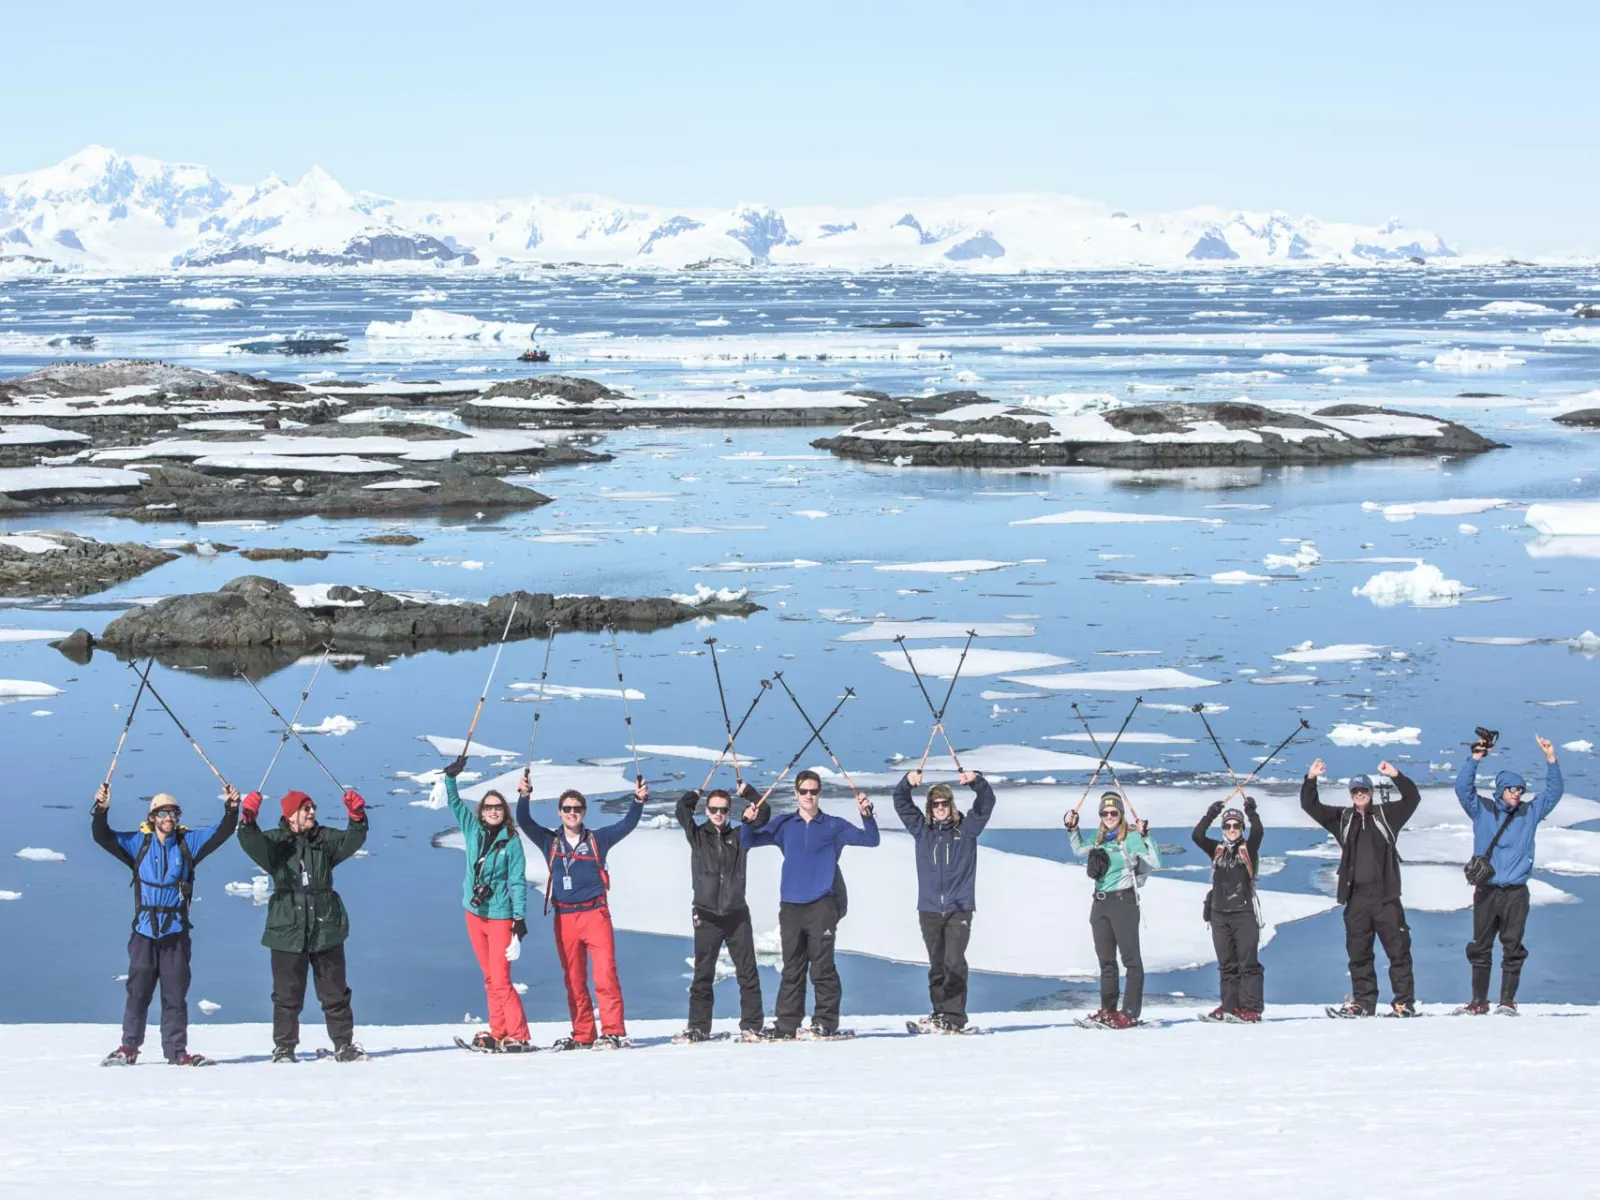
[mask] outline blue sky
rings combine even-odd
[[[1208,203],[1376,222],[1394,214],[1472,249],[1600,251],[1600,98],[1592,59],[1600,38],[1600,5],[1448,3],[1108,3],[957,2],[759,4],[284,2],[268,5],[71,3],[11,5],[5,17],[7,101],[0,110],[0,175],[40,167],[94,142],[127,152],[205,163],[230,182],[297,176],[317,163],[349,187],[435,199],[585,192],[663,204],[855,202],[978,191],[1062,191],[1141,211]]]

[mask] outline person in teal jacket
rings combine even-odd
[[[1530,904],[1527,882],[1533,870],[1537,829],[1562,798],[1564,785],[1553,742],[1537,734],[1535,739],[1547,762],[1545,785],[1536,795],[1528,799],[1524,777],[1507,769],[1497,774],[1492,797],[1480,797],[1476,784],[1477,764],[1489,753],[1489,744],[1476,742],[1454,785],[1459,804],[1473,824],[1475,857],[1487,856],[1494,873],[1474,890],[1474,935],[1465,952],[1471,966],[1472,1000],[1463,1010],[1476,1016],[1489,1012],[1488,996],[1493,964],[1493,946],[1497,935],[1502,945],[1502,980],[1498,1012],[1515,1015],[1520,973],[1528,953],[1523,940]]]
[[[474,807],[460,796],[456,779],[468,762],[463,755],[444,769],[444,786],[449,806],[463,833],[467,867],[462,888],[467,932],[484,978],[491,1027],[475,1034],[473,1045],[492,1052],[525,1052],[531,1049],[529,1030],[521,1000],[512,983],[510,964],[520,953],[520,943],[527,933],[525,855],[503,794],[490,789]]]
[[[1148,821],[1140,821],[1131,829],[1126,819],[1124,798],[1116,791],[1106,791],[1100,799],[1100,824],[1093,838],[1086,841],[1079,832],[1077,810],[1068,813],[1066,821],[1075,855],[1089,860],[1088,869],[1096,887],[1089,920],[1101,972],[1101,1009],[1089,1019],[1107,1028],[1120,1029],[1136,1026],[1140,1017],[1144,976],[1140,946],[1140,919],[1137,891],[1148,871],[1161,865],[1157,844],[1148,837]],[[1117,960],[1119,952],[1127,979],[1118,1010],[1119,980]]]

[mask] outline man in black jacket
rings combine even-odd
[[[1421,796],[1415,784],[1388,761],[1379,764],[1379,772],[1392,780],[1400,798],[1374,806],[1372,784],[1367,775],[1355,776],[1348,783],[1353,807],[1332,807],[1319,802],[1317,778],[1327,770],[1321,759],[1313,763],[1301,787],[1301,808],[1333,836],[1341,847],[1336,898],[1343,905],[1353,998],[1341,1008],[1329,1009],[1330,1015],[1352,1017],[1373,1016],[1379,997],[1373,946],[1375,934],[1387,955],[1393,1000],[1391,1016],[1415,1016],[1410,932],[1401,900],[1400,859],[1396,843],[1399,832],[1420,805]]]
[[[691,848],[695,961],[691,985],[688,1025],[680,1040],[697,1043],[709,1039],[713,1013],[714,985],[719,952],[725,942],[735,966],[741,1001],[740,1029],[743,1040],[757,1041],[763,1024],[763,1008],[751,920],[745,894],[747,850],[741,842],[739,826],[730,822],[731,798],[727,790],[712,790],[707,797],[707,822],[697,823],[693,818],[700,796],[695,790],[684,793],[675,812]],[[742,784],[741,798],[753,804],[761,798],[750,784]],[[764,805],[756,824],[762,824],[769,816]]]

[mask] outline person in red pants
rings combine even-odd
[[[462,892],[467,932],[484,978],[490,1027],[473,1036],[473,1047],[490,1052],[525,1052],[532,1049],[525,1013],[511,979],[511,960],[520,954],[520,944],[527,931],[525,918],[526,888],[524,853],[503,794],[492,789],[484,794],[475,807],[461,798],[456,780],[468,762],[463,755],[443,769],[446,798],[463,834],[467,868]]]
[[[554,908],[554,939],[564,976],[572,1025],[572,1036],[557,1040],[553,1049],[621,1048],[626,1042],[623,998],[616,968],[614,933],[606,900],[610,882],[605,860],[611,848],[637,826],[649,789],[641,777],[637,782],[633,802],[621,819],[595,831],[585,826],[587,803],[582,793],[570,788],[559,797],[560,830],[550,830],[533,821],[530,808],[531,780],[526,770],[519,785],[516,821],[522,832],[542,850],[549,872],[546,891],[546,904]],[[600,1032],[597,1038],[593,1003],[587,983],[591,962],[600,1010]]]

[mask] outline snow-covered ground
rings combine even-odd
[[[1588,1194],[1600,1168],[1600,1144],[1584,1133],[1600,1119],[1600,1010],[1530,1005],[1519,1019],[1430,1017],[1416,1021],[1330,1022],[1312,1007],[1272,1008],[1259,1028],[1194,1022],[1199,1002],[1146,1004],[1146,1018],[1172,1023],[1118,1035],[1076,1029],[1061,1012],[978,1015],[991,1037],[906,1037],[902,1018],[847,1019],[860,1036],[847,1043],[669,1045],[678,1021],[632,1022],[634,1050],[487,1058],[454,1050],[451,1039],[476,1025],[358,1028],[370,1063],[270,1066],[268,1027],[195,1022],[190,1046],[220,1060],[217,1068],[174,1072],[155,1058],[131,1070],[95,1065],[118,1039],[111,1025],[0,1026],[0,1174],[11,1197],[156,1196],[172,1200],[310,1195],[383,1198],[533,1194],[566,1197],[956,1195],[966,1197],[1046,1197],[1111,1194],[1121,1197],[1348,1200],[1351,1196],[1572,1198]],[[314,1019],[304,1026],[304,1051],[327,1043]],[[533,1032],[545,1044],[566,1030],[548,1022]]]

